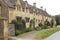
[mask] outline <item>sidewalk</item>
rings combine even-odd
[[[55,33],[45,39],[46,40],[60,40],[60,31],[59,31]]]
[[[37,34],[41,32],[41,30],[39,31],[33,32],[17,40],[36,40],[34,38],[36,34]]]
[[[40,33],[42,31],[40,30],[38,31],[33,32],[29,34],[28,34],[25,36],[21,38],[13,37],[8,37],[13,39],[16,40],[14,39],[19,40],[36,40],[34,38],[36,34]]]

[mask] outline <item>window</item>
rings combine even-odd
[[[29,19],[31,18],[26,17],[26,22],[29,22]]]
[[[21,9],[20,5],[17,5],[17,10],[20,11],[21,11]]]
[[[33,14],[33,12],[29,12],[32,14]]]
[[[23,9],[23,13],[25,11],[24,7]]]
[[[26,12],[28,12],[28,7],[26,7]]]
[[[40,20],[37,21],[40,22]]]
[[[18,16],[16,17],[17,21],[21,21],[22,19],[23,18]]]

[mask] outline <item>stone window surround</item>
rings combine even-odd
[[[25,18],[26,22],[29,22],[30,18],[26,17]]]

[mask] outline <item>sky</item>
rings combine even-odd
[[[46,7],[46,10],[49,14],[55,16],[53,15],[57,15],[60,14],[60,0],[27,0],[30,5],[33,5],[34,1],[35,2],[37,7],[40,8],[42,5],[43,7],[43,11]],[[25,1],[26,0],[24,0],[24,1]]]

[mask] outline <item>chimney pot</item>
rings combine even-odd
[[[36,7],[36,3],[33,3],[33,6]]]

